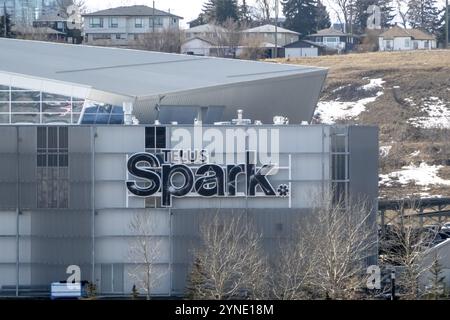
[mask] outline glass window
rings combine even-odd
[[[9,90],[10,89],[9,86],[1,85],[0,86],[0,90]]]
[[[15,102],[11,103],[11,112],[25,112],[30,113],[28,112],[39,113],[40,111],[40,103],[18,103]]]
[[[51,123],[58,124],[71,124],[72,122],[70,113],[66,114],[51,114],[46,113],[42,114],[42,123],[47,124],[53,124]]]
[[[142,18],[135,18],[135,28],[142,28],[143,26],[143,22]]]
[[[110,22],[110,27],[113,28],[118,28],[118,18],[116,17],[111,17]]]
[[[1,103],[0,101],[0,113],[10,112],[9,111],[9,103]]]
[[[39,102],[41,98],[40,92],[38,91],[12,91],[11,94],[11,101],[24,102],[30,102],[35,101]]]
[[[42,101],[46,101],[53,102],[63,101],[70,102],[71,100],[71,98],[67,96],[48,93],[43,92],[42,95]]]
[[[166,128],[164,127],[146,127],[145,140],[146,148],[149,149],[165,149],[166,147]]]
[[[0,114],[0,124],[9,124],[10,120],[9,122],[9,114]]]
[[[157,17],[153,18],[151,17],[149,20],[149,26],[152,27],[154,22],[154,24],[156,27],[160,27],[163,26],[163,19],[161,17]]]
[[[20,123],[35,124],[40,123],[40,118],[39,114],[18,114],[12,113],[11,118],[11,122],[14,123]]]
[[[332,138],[332,152],[339,153],[343,153],[347,152],[346,148],[346,144],[347,138],[345,135],[333,135]]]
[[[103,26],[103,18],[97,17],[92,17],[90,21],[90,27],[93,28],[102,28]]]
[[[53,102],[43,102],[42,105],[42,112],[51,113],[55,113],[70,114],[72,108],[70,102],[57,102],[51,103]]]
[[[408,48],[410,47],[410,39],[405,39],[405,47]]]
[[[336,155],[332,155],[332,161],[333,171],[332,180],[338,180],[342,181],[347,179],[347,165],[346,161],[347,159],[347,155],[343,154],[338,154]]]
[[[10,96],[9,91],[0,91],[0,101],[8,101],[10,100]]]
[[[39,127],[37,130],[37,178],[38,182],[37,185],[38,189],[37,204],[38,208],[68,208],[69,204],[69,177],[68,168],[69,164],[68,153],[68,127]]]

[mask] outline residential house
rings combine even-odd
[[[192,39],[198,37],[202,38],[203,39],[216,39],[220,33],[224,33],[228,31],[224,28],[220,26],[212,24],[203,24],[205,25],[201,25],[194,27],[185,30],[185,35],[186,39]]]
[[[436,37],[424,31],[417,29],[405,29],[398,26],[394,26],[386,31],[379,35],[379,51],[400,51],[407,50],[430,49],[435,49],[437,45]]]
[[[58,40],[65,41],[70,43],[79,44],[82,42],[81,26],[77,29],[68,28],[68,20],[66,16],[59,13],[55,12],[48,13],[43,15],[33,22],[33,27],[41,30],[45,30],[42,28],[47,28],[52,29],[58,32],[56,35]],[[52,31],[48,30],[50,32]]]
[[[143,38],[145,34],[153,32],[159,32],[169,29],[179,29],[179,23],[182,17],[146,6],[142,5],[135,5],[133,6],[126,6],[103,10],[83,15],[84,21],[85,42],[89,44],[116,45],[127,45]]]
[[[196,37],[189,38],[184,41],[181,46],[181,53],[184,54],[204,56],[211,56],[214,48],[217,47],[217,43],[211,38],[207,38],[199,36],[194,36]]]
[[[263,43],[269,43],[275,46],[275,42],[280,46],[284,46],[299,40],[299,33],[297,32],[280,27],[276,29],[275,25],[267,24],[255,28],[247,29],[242,31],[244,39],[259,39]],[[277,36],[277,41],[274,40]]]
[[[324,45],[320,44],[307,40],[299,40],[295,42],[284,46],[285,54],[285,58],[308,57],[317,56],[321,55],[326,52],[326,48]]]
[[[320,30],[315,33],[308,36],[309,39],[314,42],[325,46],[329,50],[335,50],[339,53],[347,52],[352,50],[356,41],[356,36],[352,35],[333,28],[328,28]]]

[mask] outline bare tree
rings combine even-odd
[[[401,19],[402,22],[401,22],[404,28],[407,28],[408,18],[410,10],[410,8],[408,5],[408,1],[406,0],[396,0],[397,10],[398,14]]]
[[[80,13],[84,13],[87,11],[86,0],[56,0],[56,4],[60,14],[64,17],[68,17],[69,13],[67,12],[69,7],[74,6],[78,7],[80,12]]]
[[[244,298],[260,299],[266,297],[267,283],[267,274],[266,261],[261,252],[261,235],[255,231],[251,222],[246,220],[243,216],[231,214],[226,216],[215,215],[213,219],[206,219],[200,227],[201,245],[194,255],[194,262],[188,287],[190,297],[196,299],[215,299],[220,300]]]
[[[351,299],[357,297],[366,282],[366,270],[370,259],[376,256],[377,243],[376,222],[371,204],[366,199],[353,199],[349,200],[342,197],[334,198],[331,191],[322,197],[315,197],[315,205],[306,225],[308,231],[303,233],[308,238],[304,241],[313,248],[311,258],[315,263],[312,271],[311,286],[319,297],[325,297],[333,299]]]
[[[261,21],[266,23],[270,22],[271,17],[274,15],[275,11],[275,1],[278,1],[276,0],[256,0],[256,18]]]
[[[355,0],[328,0],[328,7],[333,11],[334,11],[338,20],[342,26],[342,31],[348,33],[352,32],[352,28],[354,19],[355,12],[354,7]]]
[[[182,32],[177,29],[168,28],[161,31],[155,32],[150,32],[146,33],[138,40],[136,42],[135,46],[140,49],[160,52],[175,53],[179,53],[181,49],[181,43],[184,36]]]
[[[135,215],[129,225],[129,228],[133,234],[134,238],[130,241],[129,250],[129,255],[130,259],[135,266],[129,275],[136,281],[137,290],[145,292],[147,300],[150,299],[152,288],[157,285],[164,274],[161,270],[157,270],[158,258],[161,257],[162,240],[155,237],[156,232],[156,228],[149,212],[146,212]]]
[[[255,60],[261,58],[262,58],[266,51],[266,49],[264,45],[264,38],[260,36],[253,36],[249,37],[242,37],[241,42],[242,50],[238,57],[241,59]]]
[[[216,26],[212,35],[214,41],[217,45],[217,57],[236,57],[237,48],[238,48],[241,42],[242,36],[241,30],[246,27],[231,19],[227,19],[221,26]]]
[[[380,263],[386,266],[395,266],[399,273],[397,282],[400,288],[400,292],[404,298],[409,300],[421,298],[424,290],[420,284],[420,280],[431,267],[424,259],[429,249],[433,246],[433,242],[437,234],[437,230],[423,229],[418,223],[416,217],[404,217],[400,224],[392,225],[386,231],[386,236],[380,240]]]

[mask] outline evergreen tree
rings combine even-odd
[[[195,300],[203,298],[200,293],[202,288],[205,284],[206,277],[205,276],[201,266],[201,262],[196,258],[193,264],[192,269],[189,275],[187,283],[186,298],[191,300]]]
[[[331,25],[329,14],[325,5],[323,4],[321,0],[318,0],[316,10],[316,31],[319,30],[329,28]]]
[[[433,261],[433,262],[429,271],[430,271],[430,280],[431,284],[429,288],[428,293],[429,293],[431,298],[436,300],[441,296],[443,295],[445,286],[445,276],[442,276],[443,270],[442,266],[439,261],[439,260],[436,254]]]
[[[379,7],[381,12],[381,28],[387,28],[391,26],[391,21],[395,18],[396,14],[396,10],[394,4],[392,0],[356,0],[353,7],[354,17],[353,23],[354,25],[354,31],[357,33],[364,33],[367,27],[367,20],[372,13],[367,11],[370,5],[375,5]]]
[[[284,25],[287,28],[300,33],[303,37],[317,30],[317,0],[282,0],[283,8],[283,13],[286,18]]]
[[[440,15],[441,11],[437,7],[437,0],[409,0],[408,5],[409,10],[408,17],[408,21],[410,25],[414,28],[419,28],[429,32],[433,34],[437,34],[441,24],[441,20]]]
[[[440,21],[440,26],[438,30],[438,36],[437,38],[438,42],[444,45],[445,45],[445,38],[446,34],[445,30],[446,26],[445,21],[445,7],[442,12],[442,15]],[[448,41],[450,44],[450,27],[448,26],[447,26],[449,31],[449,33],[448,31],[449,37]],[[450,14],[450,5],[448,8]]]
[[[204,13],[200,13],[198,17],[194,20],[189,23],[190,28],[197,27],[195,26],[203,25],[208,23],[208,21]]]
[[[208,0],[203,7],[203,11],[208,22],[214,22],[218,24],[222,24],[228,20],[231,19],[235,21],[239,21],[239,8],[237,0]]]
[[[2,13],[3,14],[0,18],[0,37],[4,37],[9,38],[13,37],[12,26],[13,26],[10,15],[7,11],[6,7],[6,3],[4,3]]]

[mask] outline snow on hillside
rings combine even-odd
[[[383,87],[384,81],[379,78],[375,79],[370,79],[369,84],[360,87],[357,89],[371,92],[380,89],[379,91],[375,92],[374,96],[361,99],[357,101],[339,101],[339,98],[329,101],[319,101],[315,114],[315,118],[320,119],[320,122],[326,124],[332,124],[339,120],[357,119],[360,114],[366,110],[366,106],[374,101],[383,94]],[[333,92],[337,92],[346,87],[344,86],[334,90]]]
[[[409,119],[410,124],[416,127],[428,129],[435,128],[450,128],[450,107],[442,100],[437,97],[431,97],[423,99],[423,103],[420,107],[428,116],[417,117]],[[409,102],[411,106],[415,106],[415,105],[410,98],[406,101]]]
[[[403,167],[402,170],[397,171],[387,174],[380,174],[380,186],[385,186],[390,187],[397,183],[403,185],[414,183],[420,186],[439,185],[443,185],[450,186],[450,180],[446,180],[439,177],[438,174],[439,170],[444,167],[442,166],[429,165],[423,162],[418,166],[411,165]]]

